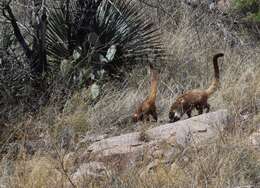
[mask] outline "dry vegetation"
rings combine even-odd
[[[156,62],[160,72],[160,80],[157,104],[158,110],[159,122],[144,126],[151,127],[164,123],[168,121],[168,110],[176,95],[188,89],[197,88],[206,88],[210,83],[213,73],[211,61],[214,52],[224,51],[225,55],[224,59],[220,64],[221,86],[209,101],[213,110],[227,108],[234,118],[231,122],[234,130],[215,139],[199,145],[193,145],[187,148],[178,148],[172,164],[163,164],[146,174],[142,174],[143,170],[147,164],[145,162],[138,167],[120,175],[113,171],[107,174],[105,178],[98,179],[88,178],[76,185],[72,180],[71,174],[75,171],[75,167],[62,158],[68,153],[72,151],[78,156],[89,143],[80,144],[79,142],[87,135],[103,135],[112,136],[136,130],[142,130],[143,123],[133,124],[131,120],[131,115],[137,103],[141,101],[149,92],[149,76],[146,68],[138,67],[129,73],[124,83],[107,83],[102,89],[102,94],[96,103],[91,102],[88,89],[83,89],[75,93],[70,99],[66,101],[64,109],[60,112],[60,104],[55,103],[57,96],[53,96],[51,102],[36,114],[24,114],[23,118],[18,123],[6,125],[6,140],[7,144],[13,138],[20,144],[14,159],[9,152],[2,156],[0,175],[11,175],[11,179],[1,179],[0,186],[6,184],[10,187],[32,188],[39,187],[134,187],[219,187],[260,186],[260,146],[256,147],[251,146],[248,138],[251,133],[255,131],[260,124],[260,118],[256,111],[260,109],[260,50],[259,41],[254,40],[254,36],[247,30],[242,27],[235,28],[222,21],[222,15],[217,12],[208,12],[203,5],[194,9],[186,5],[176,3],[174,17],[165,14],[159,20],[154,14],[154,19],[161,28],[167,51],[170,55],[164,63]],[[47,143],[49,148],[37,147],[32,156],[25,143],[43,141]],[[64,141],[64,135],[70,137]],[[147,8],[148,13],[154,9]]]

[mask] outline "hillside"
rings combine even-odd
[[[211,1],[151,0],[114,1],[106,0],[36,1],[19,0],[1,2],[0,29],[0,188],[75,187],[210,187],[223,188],[260,187],[260,29],[259,14],[260,6],[258,1],[220,1],[210,4]],[[198,111],[194,110],[190,119],[185,115],[177,122],[169,123],[169,110],[178,95],[192,89],[207,89],[214,78],[212,59],[215,53],[224,53],[224,58],[219,58],[220,85],[207,102],[211,105],[210,112],[197,116]],[[134,124],[132,117],[137,107],[150,93],[150,73],[149,64],[153,65],[159,76],[156,102],[158,121],[140,121]]]

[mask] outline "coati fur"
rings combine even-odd
[[[150,94],[138,107],[134,113],[132,118],[134,122],[143,121],[150,121],[150,114],[157,123],[157,121],[158,119],[156,109],[156,105],[155,103],[157,94],[158,80],[158,76],[159,78],[158,72],[154,69],[152,65],[150,64],[151,85],[151,90]]]
[[[186,113],[190,119],[193,108],[197,108],[198,114],[202,114],[204,109],[206,109],[206,113],[208,113],[210,109],[210,106],[207,101],[210,96],[215,92],[219,85],[219,74],[218,59],[219,57],[223,57],[225,55],[222,53],[218,53],[213,56],[214,75],[215,75],[213,80],[211,84],[208,89],[203,90],[199,89],[196,89],[188,91],[181,95],[177,97],[175,101],[172,105],[170,109],[169,116],[170,122],[174,122],[180,120],[181,117]]]

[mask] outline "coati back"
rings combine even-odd
[[[207,101],[210,96],[216,91],[219,85],[219,74],[218,59],[219,57],[223,57],[224,55],[223,53],[219,53],[213,56],[214,75],[214,78],[210,86],[205,90],[196,89],[188,91],[181,95],[177,97],[175,101],[172,105],[170,109],[169,116],[170,122],[174,122],[179,120],[185,113],[187,114],[190,119],[192,111],[195,107],[197,109],[199,114],[202,114],[204,109],[206,109],[206,112],[209,112],[210,108],[210,106]]]
[[[155,103],[157,94],[158,76],[159,78],[158,72],[154,69],[152,65],[150,64],[151,83],[151,88],[150,95],[140,104],[136,110],[133,115],[133,120],[134,122],[141,121],[146,120],[144,121],[149,121],[150,119],[150,115],[155,119],[153,120],[157,121],[157,116],[156,107]]]

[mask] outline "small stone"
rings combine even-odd
[[[88,134],[79,142],[82,143],[90,143],[99,141],[104,139],[107,138],[107,134],[100,135],[92,134]]]
[[[157,150],[153,153],[153,157],[156,159],[161,159],[164,155],[163,151],[161,150]]]
[[[177,153],[178,153],[178,150],[175,148],[170,148],[172,149],[168,149],[168,150],[164,152],[164,163],[166,164],[167,163],[168,164],[173,162]]]
[[[176,145],[177,143],[176,131],[174,134],[173,132],[170,136],[166,141],[166,143],[172,145]]]
[[[103,162],[97,162],[93,161],[95,162],[86,163],[82,164],[73,175],[72,178],[72,179],[74,182],[78,182],[83,179],[83,178],[88,176],[97,178],[100,177],[105,177],[108,173],[108,171]]]
[[[1,162],[1,168],[3,169],[1,169],[3,176],[10,176],[14,174],[15,170],[14,162],[12,160],[8,160],[10,159],[4,157]]]
[[[254,146],[260,146],[260,129],[258,129],[258,130],[250,135],[249,140],[250,144],[252,144]]]
[[[7,154],[4,156],[9,160],[15,160],[17,158],[21,148],[20,144],[16,143],[12,143],[8,145],[7,148]]]
[[[63,129],[60,136],[60,144],[61,148],[65,149],[66,150],[67,150],[72,146],[74,145],[73,141],[74,135],[74,130],[71,128],[66,127],[66,128]]]
[[[43,151],[47,149],[46,148],[45,141],[43,140],[37,140],[35,141],[26,141],[24,145],[24,147],[26,154],[30,155],[34,155],[35,153],[35,152],[39,151]]]

